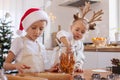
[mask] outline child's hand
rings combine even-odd
[[[52,68],[46,71],[50,72],[58,72],[58,68],[52,67]]]
[[[51,68],[48,70],[46,71],[51,72],[58,72],[59,70],[59,64],[54,65],[52,68]]]
[[[83,73],[83,69],[79,68],[78,68],[74,70],[76,72]]]
[[[18,73],[24,73],[24,69],[30,69],[30,66],[28,66],[24,64],[15,64],[15,68],[20,72]]]
[[[74,72],[75,71],[76,72],[83,73],[82,64],[76,64]]]
[[[73,47],[69,46],[67,48],[67,53],[73,53],[72,48]]]

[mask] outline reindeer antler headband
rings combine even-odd
[[[96,12],[94,10],[92,17],[88,20],[87,20],[84,18],[87,13],[91,11],[90,2],[85,2],[85,6],[84,7],[80,7],[81,12],[81,16],[80,13],[76,13],[74,16],[75,21],[79,19],[82,19],[87,21],[89,25],[89,30],[92,30],[96,28],[94,28],[96,24],[94,23],[97,21],[102,21],[101,17],[102,19],[101,15],[103,14],[103,10],[100,10]]]

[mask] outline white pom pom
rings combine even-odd
[[[19,35],[22,35],[23,31],[19,30],[18,29],[16,33]]]

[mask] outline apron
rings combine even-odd
[[[21,54],[22,54],[21,57],[20,61],[17,61],[18,63],[28,65],[26,66],[30,66],[30,69],[25,69],[24,72],[43,72],[44,70],[44,63],[42,53],[41,55],[40,51],[41,53],[40,46],[37,41],[36,43],[37,43],[39,47],[39,51],[37,52],[36,50],[36,53],[32,53],[32,52],[28,50],[25,42],[25,37],[21,37],[23,38],[23,48]]]

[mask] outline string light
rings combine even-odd
[[[56,18],[56,15],[55,17],[51,11],[49,14],[49,17],[52,23],[54,23]]]

